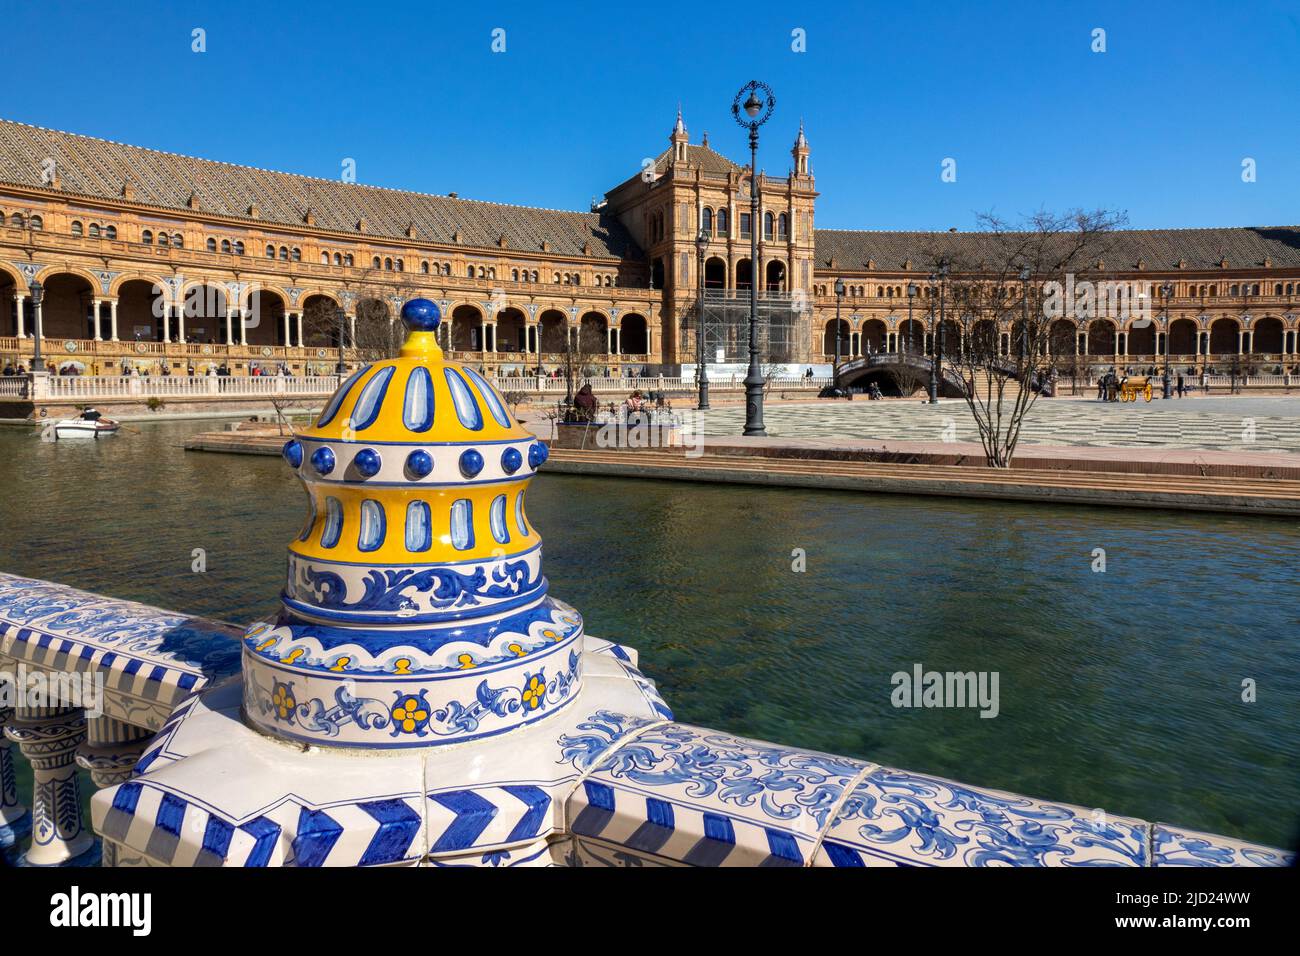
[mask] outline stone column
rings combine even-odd
[[[285,346],[288,347],[292,345],[291,336],[291,313],[286,310],[283,315],[283,338]]]
[[[40,866],[63,865],[89,865],[98,854],[95,839],[82,817],[80,785],[75,760],[76,749],[85,738],[86,722],[80,709],[68,707],[18,707],[16,717],[4,727],[7,738],[16,743],[32,767],[34,779],[32,822],[32,845],[21,861],[25,865]]]
[[[93,314],[93,341],[102,341],[101,331],[100,300],[94,299],[92,304]]]
[[[110,309],[110,323],[111,341],[119,341],[118,326],[118,299],[115,298],[109,301]]]
[[[348,335],[349,347],[355,348],[357,343],[356,332],[356,315],[351,315],[347,317],[348,325]]]
[[[247,346],[247,325],[245,311],[242,307],[240,310],[239,333],[239,344],[243,346]]]
[[[182,344],[186,342],[185,321],[185,305],[178,306],[176,318],[177,322],[177,327],[176,342]]]
[[[15,290],[13,298],[16,309],[16,337],[21,338],[26,337],[24,307],[24,298]]]
[[[2,733],[3,725],[13,719],[15,712],[13,708],[0,708],[0,859],[31,831],[31,817],[27,808],[17,797],[16,776],[11,743]]]
[[[233,317],[232,313],[233,311],[227,303],[225,311],[225,317],[226,333],[225,340],[226,344],[233,344],[233,327],[232,323]]]
[[[1238,355],[1242,355],[1244,350],[1245,336],[1246,334],[1244,329],[1239,328],[1238,343]]]
[[[607,354],[613,354],[613,331],[612,327],[607,327]]]

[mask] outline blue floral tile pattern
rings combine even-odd
[[[824,838],[815,866],[1108,866],[1139,867],[1147,865],[1147,826],[1143,821],[1106,815],[1082,808],[1044,802],[1004,792],[970,787],[940,778],[879,767],[866,776],[844,802]]]
[[[1295,865],[1295,854],[1212,834],[1176,829],[1157,824],[1152,827],[1152,865],[1159,867],[1208,867],[1255,866],[1270,867]]]

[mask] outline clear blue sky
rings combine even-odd
[[[1104,207],[1126,210],[1134,228],[1300,223],[1300,2],[1099,2],[798,4],[740,3],[525,4],[341,2],[292,3],[10,2],[0,92],[0,117],[251,166],[336,178],[344,157],[355,158],[360,182],[520,204],[579,210],[664,148],[679,101],[694,143],[706,129],[715,148],[744,162],[745,136],[728,114],[732,94],[751,77],[767,80],[777,94],[777,112],[763,131],[759,166],[783,175],[800,116],[805,121],[819,191],[818,225],[831,228],[918,229],[973,228],[976,212],[992,209],[1011,217],[1039,208]],[[957,183],[940,182],[940,163],[948,156],[957,160]],[[1257,162],[1257,182],[1242,183],[1240,163],[1248,156]],[[193,28],[206,30],[207,53],[191,52]],[[1105,28],[1107,52],[1092,53],[1092,30]],[[493,54],[491,31],[506,30],[506,53]],[[806,53],[792,52],[792,29],[806,30]]]

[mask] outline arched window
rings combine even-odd
[[[372,257],[372,268],[377,269],[382,268],[382,261],[379,256]]]
[[[1230,287],[1229,293],[1231,296],[1235,296],[1239,294],[1239,286],[1236,284],[1232,284]]]
[[[177,232],[172,235],[172,244],[178,248],[183,248],[184,244],[183,234]]]
[[[164,232],[159,232],[157,236],[157,245],[163,247],[168,246],[170,242],[168,235]]]
[[[471,264],[467,266],[467,277],[473,279],[475,276],[475,267]]]
[[[1279,296],[1283,294],[1283,283],[1275,283],[1274,296]]]
[[[208,237],[205,244],[208,252],[216,253],[217,249],[217,243],[216,239],[212,237]]]
[[[282,245],[279,249],[279,259],[282,261],[289,261],[289,249]]]
[[[322,264],[329,265],[330,263],[330,254],[326,251],[321,252],[321,260]]]
[[[333,264],[336,266],[340,266],[344,264],[344,260],[341,254],[337,252],[333,254]],[[348,264],[350,265],[350,261]]]
[[[243,241],[236,241],[233,248],[236,255],[243,256],[245,253],[245,247]]]
[[[519,269],[512,269],[511,272],[512,281],[519,282]]]
[[[495,267],[489,267],[487,276],[489,279],[496,280],[496,272]]]
[[[717,235],[724,238],[729,237],[729,214],[727,209],[723,208],[718,208],[716,215],[716,223]]]
[[[91,238],[100,238],[100,226],[96,223],[91,223],[88,229],[88,236]]]
[[[764,238],[769,240],[773,238],[774,228],[774,215],[770,212],[764,213],[763,226],[763,234]]]
[[[1251,285],[1251,294],[1256,296],[1260,294],[1260,286],[1257,282]]]
[[[711,208],[705,207],[702,212],[702,217],[701,221],[702,229],[708,233],[712,233],[713,221],[713,213]]]
[[[265,253],[267,258],[271,259],[275,259],[275,246],[268,244],[265,248]]]
[[[787,214],[783,213],[778,217],[777,228],[778,238],[784,239],[788,237],[788,218]]]
[[[43,230],[43,218],[38,215],[33,215],[29,221],[30,228],[33,230]]]
[[[10,220],[12,228],[23,228],[23,216],[19,213],[13,213]]]
[[[430,270],[429,261],[422,261],[421,266],[421,270],[422,274],[429,274]]]
[[[404,272],[404,261],[400,258],[396,260],[396,271],[400,272]]]
[[[384,261],[384,271],[393,271],[393,261],[390,257],[386,257]]]
[[[301,251],[300,247],[293,247],[291,254],[292,261],[301,261]]]
[[[74,237],[83,237],[83,224],[79,221],[73,221],[71,224],[71,235]],[[19,218],[16,213],[14,218]],[[16,226],[21,223],[15,223]]]
[[[108,225],[105,230],[105,235],[107,239],[116,240],[117,236],[117,231],[114,225]]]

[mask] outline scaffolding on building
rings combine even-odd
[[[682,319],[681,354],[690,361],[695,361],[697,321],[703,320],[704,350],[708,362],[717,364],[744,363],[748,361],[750,290],[707,289]],[[805,363],[808,359],[809,346],[805,320],[809,306],[806,292],[759,292],[757,305],[757,331],[759,358],[764,365]]]

